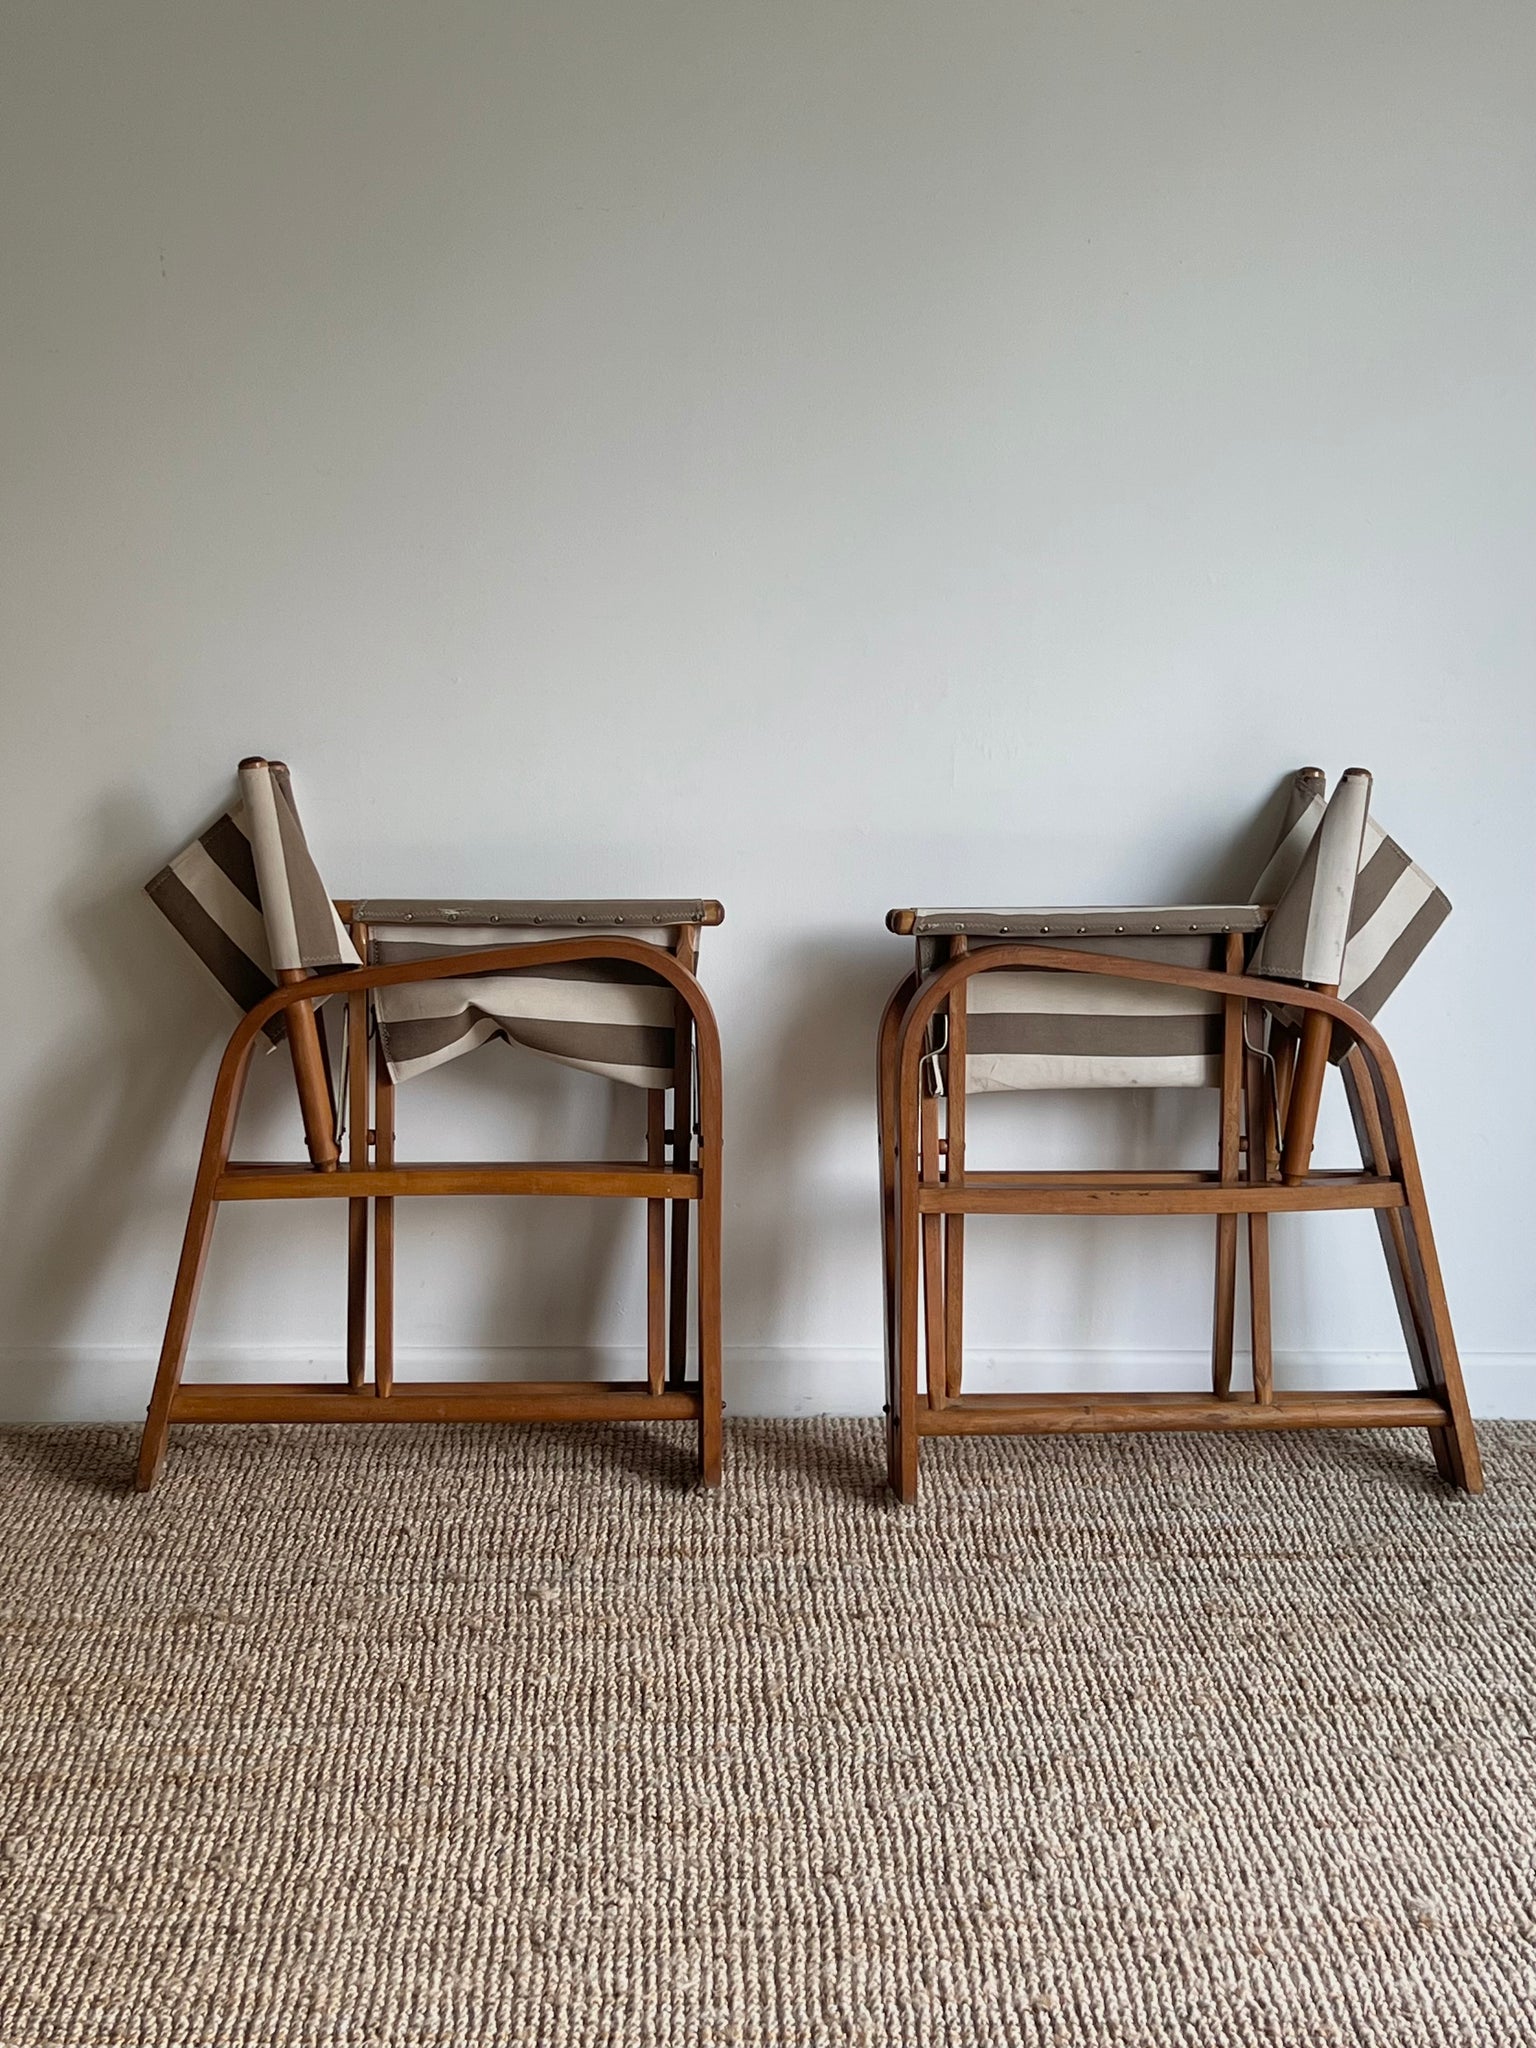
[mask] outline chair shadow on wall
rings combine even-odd
[[[194,973],[177,959],[180,950],[142,892],[141,868],[148,873],[160,826],[147,806],[117,798],[102,805],[83,832],[88,852],[57,888],[52,919],[89,975],[96,999],[91,1018],[54,1045],[7,1160],[0,1195],[5,1221],[3,1287],[30,1350],[63,1354],[136,1215],[141,1214],[164,1138],[189,1092],[203,1086],[192,1032],[172,1028],[184,1016],[203,1015]],[[168,1300],[172,1267],[164,1275]]]

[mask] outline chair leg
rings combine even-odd
[[[699,1176],[698,1223],[697,1323],[699,1420],[698,1429],[699,1480],[702,1487],[713,1490],[721,1483],[723,1456],[723,1398],[721,1276],[722,1207],[722,1086],[719,1045],[713,1026],[689,1015],[690,1037],[697,1054],[698,1114],[697,1172]],[[682,1089],[678,1090],[679,1130],[692,1151],[692,1118],[682,1119]],[[685,1305],[687,1276],[685,1251],[682,1272]]]
[[[666,1202],[654,1199],[646,1203],[647,1264],[647,1383],[649,1392],[659,1396],[664,1389],[666,1361]],[[665,1163],[665,1090],[650,1090],[647,1099],[647,1162],[658,1167]]]
[[[1237,1182],[1240,1169],[1242,1099],[1244,1075],[1243,1004],[1240,998],[1223,998],[1220,1097],[1219,1168],[1222,1182]],[[1230,1394],[1235,1338],[1236,1290],[1238,1255],[1238,1219],[1234,1214],[1217,1217],[1215,1287],[1213,1309],[1212,1390],[1220,1399]],[[1227,935],[1224,964],[1227,972],[1242,971],[1242,940],[1239,934]]]
[[[378,1197],[374,1203],[374,1391],[379,1398],[388,1398],[393,1392],[394,1347],[395,1206],[393,1197]],[[377,1050],[375,1084],[375,1158],[380,1167],[395,1163],[395,1087],[380,1043]]]
[[[958,1400],[963,1390],[963,1351],[964,1217],[958,1214],[945,1217],[943,1270],[945,1390],[949,1401]]]
[[[346,1368],[349,1390],[356,1392],[364,1390],[367,1368],[367,1298],[370,1239],[368,1205],[366,1198],[348,1202],[348,1279]]]
[[[1236,1296],[1238,1257],[1238,1218],[1222,1214],[1217,1219],[1212,1354],[1212,1390],[1218,1397],[1225,1398],[1230,1394],[1235,1343]]]
[[[1483,1480],[1475,1430],[1466,1395],[1425,1198],[1421,1187],[1409,1190],[1405,1237],[1410,1250],[1410,1259],[1428,1308],[1428,1329],[1432,1344],[1431,1367],[1452,1417],[1450,1428],[1440,1433],[1451,1480],[1471,1494],[1483,1492]]]
[[[139,1450],[135,1482],[139,1492],[153,1488],[164,1462],[172,1406],[180,1383],[217,1212],[216,1184],[229,1156],[252,1052],[249,1041],[242,1052],[227,1049],[217,1077],[194,1185],[154,1387]]]
[[[149,1491],[159,1477],[167,1446],[171,1407],[180,1383],[218,1206],[201,1173],[192,1199],[152,1396],[139,1450],[135,1482],[138,1491]]]
[[[963,984],[952,992],[947,1007],[948,1026],[947,1083],[943,1177],[947,1181],[963,1180],[965,1165],[967,1094],[968,991]],[[965,1218],[957,1213],[943,1218],[944,1390],[949,1399],[958,1399],[963,1389],[963,1283]],[[950,958],[963,957],[969,948],[967,939],[961,934],[950,940]]]
[[[885,1426],[888,1481],[893,1491],[899,1491],[899,1459],[897,1447],[898,1386],[897,1339],[899,1309],[898,1280],[896,1105],[900,1019],[916,985],[917,975],[908,975],[892,994],[882,1015],[877,1044],[877,1118],[879,1130],[885,1369]]]
[[[942,1247],[942,1218],[937,1214],[925,1214],[921,1220],[923,1280],[925,1372],[928,1407],[941,1410],[947,1406],[946,1306],[944,1289]],[[921,1112],[922,1148],[920,1175],[924,1185],[936,1186],[940,1179],[937,1099],[924,1095]]]
[[[1254,1211],[1247,1218],[1253,1396],[1255,1403],[1267,1406],[1273,1403],[1273,1355],[1269,1215]],[[1243,1058],[1247,1145],[1247,1176],[1252,1183],[1269,1180],[1274,1150],[1271,1132],[1270,1109],[1264,1086],[1264,1065],[1259,1053],[1245,1049]]]
[[[368,1199],[360,1198],[348,1202],[347,1378],[350,1390],[360,1393],[365,1387],[367,1364],[367,1306],[370,1220]],[[348,1092],[349,1164],[354,1168],[366,1167],[369,1155],[369,1128],[368,995],[364,992],[347,998],[347,1050],[345,1084]],[[366,932],[354,925],[352,935],[361,952],[366,946]]]
[[[896,1377],[891,1456],[891,1484],[897,1500],[906,1505],[915,1503],[918,1493],[918,1362],[920,1315],[919,1294],[921,1243],[918,1195],[919,1104],[902,1101],[896,1183],[897,1253]]]
[[[698,1432],[699,1481],[704,1488],[713,1489],[721,1484],[723,1456],[722,1350],[720,1261],[721,1257],[721,1196],[719,1182],[718,1149],[703,1170],[703,1185],[699,1199],[697,1309],[700,1414]]]
[[[693,1203],[679,1199],[671,1204],[671,1245],[669,1359],[668,1380],[673,1387],[681,1387],[687,1384],[689,1255]],[[692,1016],[681,999],[676,1006],[677,1061],[673,1097],[673,1170],[687,1172],[693,1164]]]
[[[1248,1242],[1250,1289],[1250,1320],[1254,1401],[1265,1406],[1273,1404],[1273,1355],[1269,1224],[1269,1215],[1260,1213],[1248,1217]]]
[[[1425,1292],[1423,1266],[1403,1210],[1376,1211],[1379,1234],[1415,1382],[1422,1387],[1445,1393],[1447,1389],[1434,1312]],[[1341,1073],[1364,1165],[1381,1175],[1395,1172],[1374,1079],[1358,1045],[1341,1062]],[[1466,1414],[1464,1436],[1458,1419],[1450,1429],[1432,1429],[1427,1434],[1438,1474],[1449,1483],[1479,1491],[1482,1477],[1470,1413]],[[1471,1443],[1470,1468],[1466,1457],[1466,1444]],[[1475,1483],[1469,1485],[1465,1474],[1470,1469]],[[1459,1366],[1454,1375],[1460,1388]]]

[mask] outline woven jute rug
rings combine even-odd
[[[12,1433],[0,1440],[0,2041],[8,2048],[604,2048],[604,2044],[901,2044],[901,2048],[1033,2048],[1033,2044],[1531,2044],[1536,2032],[1536,1426],[1485,1429],[1490,1493],[1474,1502],[1441,1489],[1418,1437],[958,1441],[929,1449],[917,1510],[886,1504],[871,1423],[736,1424],[720,1496],[690,1493],[686,1444],[669,1429],[182,1429],[157,1494],[128,1493],[129,1432]]]

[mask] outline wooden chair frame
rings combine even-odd
[[[236,1025],[218,1069],[137,1470],[138,1489],[152,1488],[160,1472],[172,1422],[694,1420],[700,1483],[719,1485],[722,1459],[720,1245],[722,1209],[721,1059],[717,1021],[694,971],[698,926],[683,926],[675,951],[617,934],[521,944],[293,979],[276,989]],[[394,1086],[381,1057],[369,1076],[371,996],[384,987],[588,960],[621,960],[644,966],[673,986],[677,1020],[676,1084],[648,1092],[646,1158],[640,1162],[401,1163],[395,1157]],[[399,1383],[394,1378],[394,1203],[397,1198],[450,1195],[561,1196],[644,1200],[647,1206],[647,1376],[639,1381]],[[348,1201],[347,1384],[183,1384],[183,1368],[218,1209],[226,1201],[317,1199]],[[281,1012],[287,1020],[311,1163],[239,1163],[229,1157],[252,1056],[265,1025]],[[318,1061],[314,1006],[335,995],[347,1000],[349,1152],[343,1167],[329,1125],[329,1084]],[[697,1210],[697,1370],[688,1377],[689,1221]],[[367,1308],[371,1211],[374,1299],[373,1377],[367,1377]],[[318,1128],[317,1090],[324,1097],[325,1129]]]
[[[1334,995],[1241,972],[1241,939],[1228,937],[1225,971],[1207,971],[1038,944],[949,942],[949,959],[929,975],[908,974],[887,1003],[879,1031],[878,1068],[886,1334],[888,1478],[900,1502],[916,1500],[920,1440],[945,1435],[1380,1427],[1425,1427],[1440,1476],[1471,1493],[1482,1491],[1481,1470],[1403,1091],[1387,1046],[1369,1021]],[[946,1015],[951,1073],[964,1074],[967,987],[974,975],[1012,969],[1043,969],[1204,990],[1223,999],[1219,1160],[1215,1171],[976,1172],[965,1166],[965,1089],[953,1086],[941,1103],[921,1085],[931,1022]],[[966,1215],[1213,1215],[1218,1221],[1210,1394],[965,1394],[962,1371],[963,1232]],[[1280,1392],[1273,1387],[1267,1221],[1275,1213],[1358,1210],[1375,1212],[1416,1385],[1405,1392]],[[1317,1105],[1296,1100],[1302,1087],[1321,1089],[1323,1073],[1314,1056],[1304,1077],[1296,1053],[1337,1023],[1354,1037],[1342,1071],[1361,1150],[1361,1170],[1315,1170],[1285,1155],[1280,1134],[1298,1125],[1308,1154]],[[1231,1392],[1238,1217],[1247,1218],[1254,1369],[1252,1394]],[[1257,1034],[1269,1005],[1302,1013],[1301,1030],[1278,1029],[1275,1088],[1266,1090]],[[926,1384],[919,1391],[920,1333]]]

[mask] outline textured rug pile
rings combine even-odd
[[[692,2044],[966,2048],[1361,2043],[1499,2048],[1536,2039],[1536,1426],[1485,1429],[1490,1493],[1474,1503],[1440,1487],[1419,1437],[957,1441],[926,1452],[921,1506],[904,1512],[882,1499],[878,1430],[865,1422],[736,1424],[720,1496],[690,1493],[684,1440],[668,1429],[183,1429],[153,1497],[126,1492],[132,1436],[103,1430],[0,1437],[0,2041],[7,2048],[687,2048]]]

